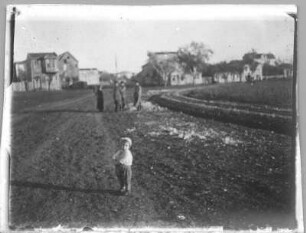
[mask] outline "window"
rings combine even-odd
[[[40,60],[34,60],[33,63],[33,67],[35,71],[40,72],[41,70],[41,64]]]
[[[55,63],[54,59],[46,59],[46,64],[47,68],[54,69],[55,67]]]

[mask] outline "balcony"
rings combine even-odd
[[[56,59],[45,59],[43,65],[43,71],[44,73],[48,73],[53,74],[51,73],[56,73],[58,72],[58,68]]]

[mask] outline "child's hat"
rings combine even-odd
[[[128,137],[122,137],[121,140],[124,141],[128,142],[131,148],[132,144],[132,140]]]

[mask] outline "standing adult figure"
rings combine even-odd
[[[142,87],[140,85],[138,81],[137,80],[135,84],[134,95],[134,108],[135,106],[138,111],[141,110],[142,106],[141,105]]]
[[[115,107],[115,112],[120,111],[121,109],[121,97],[119,85],[118,81],[115,81],[114,84],[113,92],[113,96]]]
[[[100,112],[104,111],[104,98],[102,89],[102,85],[101,84],[97,91],[96,95],[97,99],[97,108]]]
[[[120,110],[124,110],[126,103],[126,86],[124,81],[121,81],[120,84],[119,88],[121,97],[121,105],[122,109]]]

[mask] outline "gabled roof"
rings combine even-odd
[[[67,54],[75,60],[78,61],[69,51],[67,51],[63,53],[58,56],[58,60],[61,60],[64,56],[65,55]]]
[[[275,59],[275,56],[271,53],[266,53],[268,54],[262,53],[258,53],[260,54],[256,54],[255,57],[256,58],[261,58],[262,55],[266,55],[267,57],[267,58],[271,59]]]
[[[149,58],[152,53],[153,56],[153,54],[157,56],[176,56],[177,54],[177,52],[171,51],[167,51],[153,52],[149,51],[148,50],[147,55]]]
[[[82,68],[78,70],[81,71],[88,71],[97,70],[98,72],[98,69],[96,68]]]
[[[177,52],[171,51],[164,51],[160,52],[151,52],[158,55],[164,55],[173,54],[177,54]]]
[[[57,57],[57,54],[54,52],[50,52],[48,53],[28,53],[27,55],[27,59],[39,59],[49,57]]]

